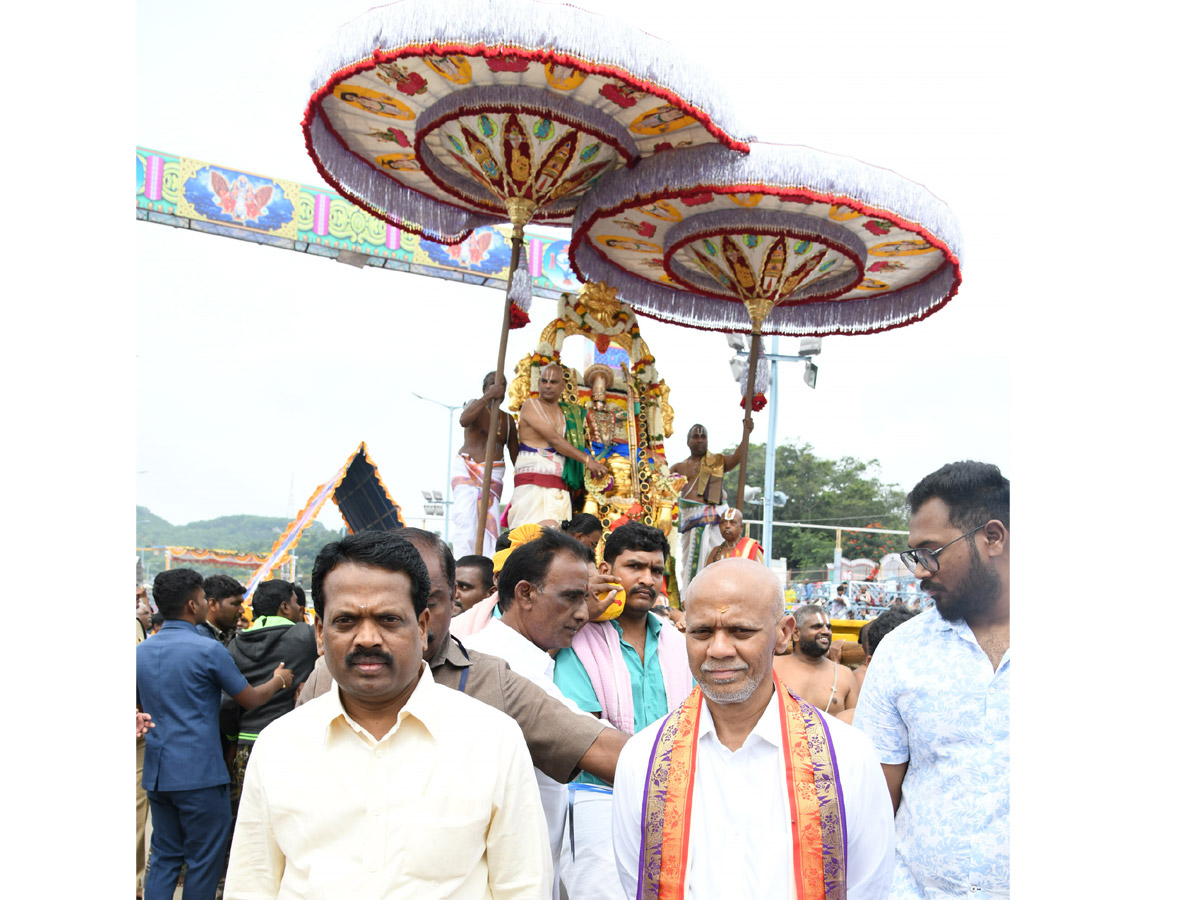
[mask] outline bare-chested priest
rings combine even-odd
[[[832,642],[832,631],[829,618],[821,606],[806,605],[798,608],[793,614],[797,625],[792,637],[794,651],[790,655],[776,656],[774,660],[774,670],[781,681],[813,706],[833,716],[855,706],[858,698],[858,684],[849,668],[826,657]]]
[[[718,526],[724,507],[723,477],[726,472],[738,465],[749,434],[732,454],[708,453],[708,435],[705,426],[696,424],[689,430],[687,440],[691,454],[689,458],[670,467],[670,473],[683,475],[688,479],[679,499],[679,548],[676,558],[676,574],[681,598],[685,596],[688,584],[698,571],[705,566],[713,549],[722,542]]]
[[[515,463],[514,490],[508,516],[509,527],[515,528],[521,525],[551,520],[558,522],[573,517],[568,486],[563,477],[565,464],[568,459],[577,461],[598,478],[608,473],[605,466],[569,441],[566,436],[567,418],[559,403],[566,384],[560,365],[548,365],[541,368],[538,383],[538,394],[525,401],[519,412],[519,450]]]
[[[478,520],[478,511],[483,479],[490,413],[490,401],[502,402],[507,387],[505,377],[492,371],[483,380],[483,395],[465,406],[459,420],[464,430],[464,442],[453,462],[452,483],[452,542],[455,552],[461,555],[474,554]],[[499,505],[505,468],[503,449],[507,447],[511,459],[515,462],[518,448],[517,431],[510,415],[501,410],[498,416],[496,438],[496,454],[491,475],[491,495],[484,537],[483,555],[490,556],[494,553],[499,523]]]
[[[739,509],[730,507],[721,514],[719,530],[724,542],[715,547],[706,557],[706,565],[710,565],[720,559],[729,558],[744,558],[764,562],[764,554],[761,546],[756,540],[743,536],[743,515]]]

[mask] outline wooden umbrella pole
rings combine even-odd
[[[744,406],[742,449],[739,470],[736,506],[740,511],[743,507],[744,493],[747,475],[749,448],[749,437],[752,421],[752,406],[758,358],[759,340],[763,323],[776,303],[772,298],[757,297],[743,301],[751,318],[751,345],[747,384]]]
[[[532,204],[509,201],[509,212],[514,226],[509,278],[509,289],[506,293],[504,302],[501,335],[496,370],[496,378],[503,377],[510,322],[510,302],[511,281],[520,261],[524,225],[528,222],[534,209]],[[501,401],[499,398],[489,402],[490,416],[489,432],[486,446],[482,487],[480,496],[474,554],[482,556],[490,499],[490,486],[496,447],[496,437]]]
[[[748,438],[751,430],[752,416],[752,405],[758,357],[759,337],[761,321],[755,320],[753,324],[749,362],[747,387],[744,401],[745,405],[743,424],[742,451],[740,460],[736,504],[736,508],[741,510],[743,506],[744,494],[747,476],[749,445]]]

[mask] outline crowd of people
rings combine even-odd
[[[138,895],[168,900],[182,881],[183,900],[325,897],[571,898],[730,897],[917,898],[1008,894],[1008,482],[995,466],[963,461],[939,468],[909,493],[910,547],[900,557],[934,603],[921,614],[895,602],[861,628],[857,654],[832,639],[830,603],[790,603],[756,542],[742,537],[740,510],[716,509],[714,540],[699,529],[686,549],[695,562],[677,602],[668,598],[668,567],[686,559],[658,528],[631,520],[609,531],[587,514],[517,524],[482,554],[456,554],[437,534],[413,528],[355,534],[327,544],[315,559],[309,594],[287,581],[263,581],[245,609],[237,580],[178,568],[156,575],[151,595],[137,597]],[[708,477],[694,504],[715,506],[726,461],[708,453],[701,425],[688,440]],[[526,496],[522,502],[542,516],[553,498]],[[152,631],[153,604],[164,621]]]

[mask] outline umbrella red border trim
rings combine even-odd
[[[568,249],[568,257],[575,274],[583,276],[576,261],[577,249],[599,217],[620,214],[634,208],[648,205],[658,200],[677,199],[683,196],[707,192],[726,194],[733,193],[762,193],[783,198],[803,197],[813,201],[849,207],[864,215],[885,219],[916,233],[943,252],[947,262],[954,267],[954,282],[944,298],[922,314],[904,321],[876,328],[820,331],[822,335],[859,335],[879,333],[921,321],[942,308],[955,296],[962,282],[960,261],[945,242],[924,227],[895,213],[870,206],[851,198],[804,188],[784,188],[751,183],[732,185],[704,184],[640,195],[615,206],[595,210],[573,233]],[[725,333],[748,333],[746,328],[697,325],[674,320],[631,303],[638,315],[669,324],[701,330]],[[706,295],[690,290],[681,290],[663,282],[653,281],[638,274],[626,271],[629,276],[687,294]],[[941,271],[939,267],[923,278],[904,287],[909,288],[918,286]],[[787,334],[791,332],[777,332],[764,328],[763,334]],[[789,304],[784,308],[796,308],[807,304]],[[838,302],[833,299],[807,302]]]
[[[506,46],[493,47],[482,43],[467,44],[430,42],[410,44],[387,51],[376,49],[371,56],[334,71],[320,88],[310,96],[309,110],[331,93],[335,85],[359,73],[402,57],[457,54],[485,58],[516,55],[537,62],[569,65],[581,71],[603,76],[620,78],[636,88],[681,108],[703,125],[708,132],[721,143],[733,150],[748,154],[750,147],[748,143],[734,138],[717,125],[708,114],[684,100],[668,89],[639,78],[616,66],[585,62],[572,56],[551,50]]]
[[[482,44],[440,44],[435,41],[421,44],[411,44],[385,52],[377,48],[370,57],[335,70],[326,80],[325,84],[311,95],[301,123],[307,153],[323,179],[346,200],[398,228],[436,242],[451,245],[462,242],[470,232],[453,240],[437,237],[418,227],[398,221],[369,202],[345,191],[318,158],[313,148],[310,130],[315,110],[320,110],[319,102],[332,93],[334,86],[359,73],[402,57],[421,56],[431,53],[439,55],[459,54],[473,57],[522,56],[534,62],[552,62],[570,66],[590,74],[620,78],[636,88],[678,106],[701,123],[716,140],[735,151],[749,153],[749,144],[735,139],[715,124],[710,116],[666,89],[638,78],[618,67],[587,63],[564,54],[548,50],[529,50],[518,47],[492,47]],[[322,110],[322,119],[326,127],[347,152],[366,162],[346,145],[340,134],[330,126]],[[434,196],[405,184],[403,186],[432,200],[445,203],[445,198]],[[472,209],[463,212],[485,215]]]

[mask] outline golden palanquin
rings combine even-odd
[[[537,348],[518,362],[509,389],[509,408],[516,410],[535,393],[542,367],[553,364],[562,365],[566,385],[562,400],[594,411],[588,423],[593,437],[629,445],[628,457],[613,451],[602,458],[609,469],[608,478],[585,477],[585,496],[581,511],[596,515],[607,532],[626,521],[639,521],[659,528],[668,535],[678,514],[678,499],[683,477],[669,474],[663,441],[673,433],[673,411],[669,402],[669,388],[659,376],[653,358],[641,337],[635,313],[603,283],[586,284],[579,295],[561,294],[556,318],[543,328]],[[594,402],[592,387],[584,383],[580,372],[562,363],[561,354],[565,339],[578,334],[594,344],[601,354],[614,344],[629,353],[630,363],[611,370],[611,386],[607,386],[603,408]]]

